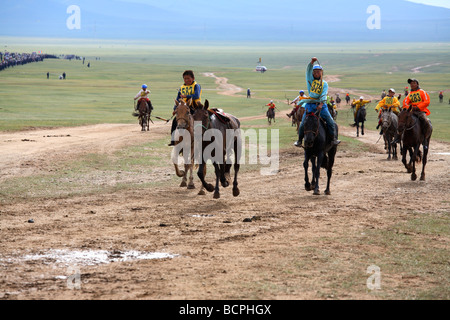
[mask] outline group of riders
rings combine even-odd
[[[288,116],[292,116],[298,108],[305,108],[298,132],[298,140],[293,144],[298,147],[302,147],[302,143],[304,136],[304,122],[307,114],[312,113],[319,114],[326,124],[329,140],[331,145],[337,145],[341,142],[337,138],[336,125],[328,107],[330,103],[330,98],[328,95],[328,84],[323,78],[323,67],[318,63],[318,59],[313,57],[307,66],[306,71],[306,80],[308,95],[301,89],[298,96],[291,102],[297,105]],[[428,93],[419,87],[419,81],[416,79],[408,79],[411,90],[403,101],[403,108],[413,107],[413,111],[417,114],[424,130],[424,136],[428,136],[431,131],[431,125],[427,117],[430,113],[428,107],[430,103],[430,98]],[[186,102],[191,99],[196,103],[200,103],[202,91],[201,87],[195,80],[194,72],[191,70],[186,70],[183,74],[183,83],[180,87],[176,99],[178,102],[182,100]],[[383,110],[390,110],[398,115],[400,111],[400,100],[395,96],[395,91],[392,87],[388,92],[376,106],[375,111],[379,113],[379,119]],[[133,100],[146,100],[148,108],[148,113],[153,109],[149,97],[150,92],[147,85],[144,84]],[[355,124],[358,110],[362,107],[371,102],[371,100],[365,100],[363,96],[357,101],[353,99],[352,106],[354,109]],[[169,146],[175,145],[173,138],[173,133],[177,127],[177,123],[176,118],[173,118],[171,130],[171,139]],[[275,110],[275,105],[272,100],[267,106]],[[176,104],[173,109],[173,115],[175,115]],[[349,97],[347,93],[346,99],[348,103]],[[332,107],[336,108],[335,104],[331,103]]]

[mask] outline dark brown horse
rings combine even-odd
[[[138,115],[139,123],[141,127],[141,131],[149,131],[149,125],[151,114],[153,108],[151,103],[149,100],[148,104],[145,99],[140,99],[138,103],[138,105],[137,109],[139,113]]]
[[[272,119],[275,123],[275,109],[273,108],[269,108],[267,112],[266,113],[268,120],[269,125],[273,124],[272,123]]]
[[[425,168],[427,161],[427,157],[432,130],[431,128],[429,136],[424,137],[422,124],[412,107],[407,108],[403,109],[398,118],[398,132],[402,137],[403,146],[402,151],[402,161],[410,174],[411,172],[411,180],[415,181],[417,178],[415,164],[420,158],[420,145],[423,145],[422,166],[422,170],[420,180],[425,180]],[[406,155],[409,150],[410,152],[410,162],[407,164]]]
[[[303,116],[305,112],[305,108],[303,107],[299,107],[294,114],[293,119],[295,118],[296,130],[297,134],[298,133],[300,124],[302,120]]]
[[[201,152],[199,164],[198,175],[204,187],[210,192],[214,191],[214,199],[220,198],[219,185],[219,181],[223,187],[228,187],[231,181],[230,175],[232,163],[231,154],[234,153],[234,169],[233,196],[237,197],[240,193],[237,178],[240,167],[240,160],[242,149],[242,144],[240,130],[240,121],[235,117],[229,114],[225,118],[219,115],[215,109],[210,110],[208,99],[203,106],[196,108],[193,115],[195,127],[196,140],[201,140],[195,142],[200,144],[199,152]],[[208,160],[211,160],[215,169],[216,181],[215,187],[205,181],[204,168]],[[200,137],[196,136],[199,129]]]
[[[194,155],[194,121],[191,112],[191,108],[182,99],[181,102],[175,101],[176,106],[175,113],[177,124],[176,133],[180,134],[180,139],[174,139],[175,143],[173,159],[175,170],[178,177],[182,177],[182,181],[180,187],[187,187],[187,189],[195,189],[195,185],[193,181]],[[178,152],[182,153],[187,152],[184,163],[184,171],[180,171],[178,165]],[[205,195],[203,184],[198,194],[199,195]],[[187,184],[187,177],[189,171],[189,181]],[[204,168],[204,174],[206,174],[206,165]],[[187,141],[183,141],[184,137],[188,139]]]

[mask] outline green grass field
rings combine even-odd
[[[421,87],[430,93],[432,100],[430,117],[435,128],[434,138],[450,141],[448,93],[443,104],[438,103],[438,91],[450,89],[450,44],[435,43],[399,44],[392,43],[374,44],[281,44],[273,43],[265,45],[236,43],[192,45],[180,43],[159,43],[126,41],[4,38],[0,38],[0,46],[11,52],[26,52],[41,51],[54,55],[75,54],[86,58],[85,64],[78,60],[49,59],[45,61],[7,69],[0,73],[0,130],[21,130],[32,127],[74,126],[98,123],[131,123],[136,121],[131,115],[134,97],[143,82],[149,84],[156,115],[164,117],[170,116],[177,90],[182,81],[181,73],[187,69],[193,69],[203,90],[202,98],[209,100],[212,106],[221,108],[240,117],[263,114],[265,104],[272,99],[278,102],[278,106],[288,98],[292,100],[300,89],[306,89],[304,73],[307,64],[312,56],[317,56],[328,75],[339,75],[340,81],[330,83],[330,87],[347,89],[378,96],[382,90],[393,87],[401,92],[410,76],[419,78]],[[251,88],[254,99],[245,99],[245,90],[236,97],[218,95],[213,78],[202,76],[203,72],[214,72],[218,75],[228,78],[229,82],[245,89]],[[270,71],[263,74],[253,71],[260,56]],[[374,127],[376,114],[370,112],[368,127]],[[413,68],[428,65],[418,74],[411,73]],[[68,75],[66,80],[59,80],[58,76],[64,72]],[[46,79],[46,72],[50,72],[50,79]],[[347,124],[340,118],[340,124]],[[92,67],[87,67],[89,61]]]

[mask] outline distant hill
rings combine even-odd
[[[61,0],[7,0],[2,2],[0,13],[0,35],[7,36],[117,39],[137,39],[148,40],[157,39],[194,41],[192,42],[237,40],[244,41],[359,41],[450,41],[450,9],[436,7],[413,3],[402,0],[373,0],[351,1],[320,0],[316,1],[292,0],[273,1],[237,0],[218,0],[214,1],[194,0],[187,1],[169,0],[164,1],[120,0],[73,1]],[[75,11],[66,12],[71,4],[76,4],[80,9],[79,16]],[[367,12],[370,7],[375,5],[376,10]],[[78,20],[80,29],[73,28]],[[72,25],[70,30],[67,24],[68,19]],[[380,20],[377,19],[378,9]]]

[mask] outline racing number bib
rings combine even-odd
[[[317,80],[314,80],[311,85],[311,87],[310,91],[319,95],[321,95],[323,89],[323,85],[321,81]]]
[[[411,102],[414,103],[422,102],[422,98],[421,97],[420,92],[414,92],[416,93],[411,93],[409,96]]]

